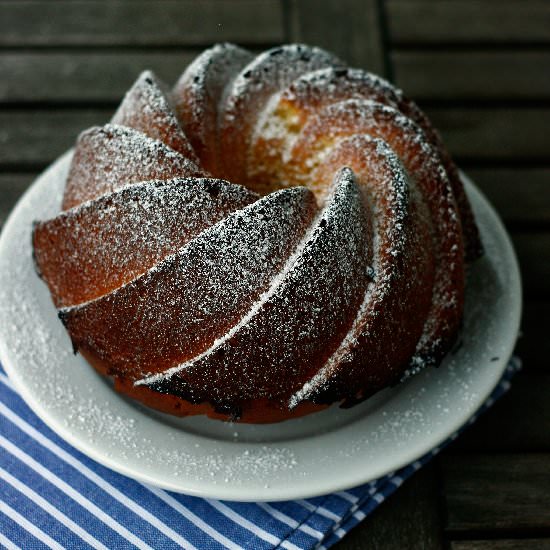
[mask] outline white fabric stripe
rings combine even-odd
[[[288,550],[304,550],[299,547],[295,545],[287,540],[283,540],[280,544],[279,546],[282,548],[286,548]]]
[[[333,533],[339,538],[342,539],[347,533],[346,531],[340,528]]]
[[[314,529],[308,525],[300,523],[282,512],[276,509],[270,505],[266,503],[259,502],[257,505],[273,517],[279,521],[286,524],[295,529],[298,529],[311,536],[319,540],[323,538],[324,534]]]
[[[359,499],[350,493],[346,491],[341,491],[334,494],[353,504],[355,504]]]
[[[397,487],[399,487],[403,484],[404,480],[400,476],[396,475],[394,475],[390,480],[392,484],[393,484]]]
[[[306,524],[299,524],[298,529],[307,534],[319,540],[323,539],[324,538],[324,534],[320,532]]]
[[[260,538],[271,544],[279,545],[290,550],[300,550],[298,547],[287,541],[282,541],[277,537],[267,532],[245,518],[224,504],[222,502],[210,499],[205,499],[209,504],[221,513],[242,527],[253,533]]]
[[[304,500],[297,500],[296,503],[307,509],[307,510],[312,512],[315,511],[316,507],[310,503]]]
[[[66,462],[70,464],[103,489],[110,495],[129,508],[142,518],[150,523],[181,546],[190,549],[194,548],[192,544],[155,517],[139,505],[130,500],[113,486],[98,476],[98,475],[43,435],[19,417],[11,410],[0,403],[0,411],[21,429]],[[148,486],[143,484],[144,487],[150,490]],[[227,539],[228,544],[232,542]],[[205,524],[206,528],[211,528]],[[196,518],[201,522],[200,518]]]
[[[268,503],[258,502],[257,505],[265,511],[269,515],[281,522],[295,529],[299,527],[299,522],[272,507]]]
[[[8,550],[21,550],[21,548],[16,545],[9,539],[0,532],[0,544],[4,545]]]
[[[0,511],[17,523],[27,531],[34,537],[38,539],[53,550],[63,550],[62,546],[36,526],[34,525],[6,503],[0,500]]]
[[[295,502],[302,506],[311,512],[315,512],[324,517],[333,521],[340,522],[342,518],[337,515],[329,510],[321,506],[317,507],[305,500],[299,500]],[[321,545],[317,548],[326,548]]]
[[[368,516],[365,513],[358,509],[361,504],[360,499],[356,498],[355,500],[357,501],[350,509],[349,513],[359,521],[361,521]],[[330,532],[339,538],[343,538],[348,532],[340,528],[342,523],[345,518],[343,518],[335,524]],[[324,546],[320,546],[317,550],[321,548],[325,548]],[[328,533],[326,538],[328,538]]]
[[[366,514],[362,512],[359,508],[365,502],[361,503],[358,498],[357,501],[350,509],[348,514],[355,518],[359,521],[362,521],[365,517],[366,519]],[[347,518],[342,518],[342,520],[336,524],[333,528],[333,531],[340,527],[341,523]]]
[[[99,508],[92,502],[70,486],[64,481],[9,441],[0,435],[0,445],[7,451],[26,464],[45,479],[55,486],[111,528],[137,547],[143,549],[148,549],[153,550],[152,548]]]
[[[170,506],[176,511],[185,517],[209,536],[223,545],[228,548],[236,550],[240,550],[241,546],[235,543],[214,529],[195,514],[174,498],[165,491],[148,485],[142,485],[147,489]]]
[[[72,466],[112,497],[129,509],[145,521],[152,525],[166,536],[181,546],[189,543],[180,535],[161,521],[140,505],[127,497],[115,487],[106,481],[78,460],[45,436],[39,432],[2,403],[0,403],[0,413],[2,414],[23,431],[62,460]]]
[[[305,500],[299,500],[295,502],[302,506],[311,512],[315,512],[324,517],[333,521],[340,521],[340,516],[325,508],[321,506],[316,506],[312,504]]]
[[[338,515],[331,511],[323,507],[319,506],[316,510],[318,514],[323,516],[334,521],[338,521],[341,519]]]
[[[26,496],[50,515],[80,537],[84,541],[94,548],[108,550],[108,548],[94,537],[83,529],[66,515],[47,501],[39,494],[13,476],[7,471],[0,467],[0,477],[18,491]]]
[[[0,373],[0,380],[7,386],[11,389],[13,389],[13,385],[10,379],[2,373]]]

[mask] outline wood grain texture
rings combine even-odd
[[[2,228],[9,214],[15,205],[17,201],[35,178],[37,174],[35,173],[18,174],[10,173],[0,173],[0,229]]]
[[[509,101],[548,100],[550,96],[550,52],[545,50],[520,51],[514,50],[479,51],[423,50],[400,49],[391,53],[394,81],[405,90],[408,95],[418,100],[492,100]]]
[[[527,107],[507,108],[490,108],[474,107],[470,108],[434,107],[426,107],[426,111],[442,134],[449,149],[459,160],[486,159],[536,161],[550,161],[550,148],[548,144],[548,127],[550,127],[550,108]]]
[[[522,333],[518,341],[517,348],[517,354],[522,358],[524,366],[524,370],[528,372],[550,373],[550,338],[548,338],[548,330],[550,326],[550,303],[536,298],[535,299],[524,302],[522,325]]]
[[[453,541],[450,545],[451,550],[550,550],[550,538],[544,538],[530,539],[522,538],[520,539],[509,539],[487,540]]]
[[[524,295],[532,300],[537,299],[550,299],[550,232],[530,232],[516,232],[512,233],[512,239],[519,261],[524,291]]]
[[[524,224],[537,225],[550,224],[550,167],[512,166],[506,167],[498,166],[476,167],[467,167],[465,171],[485,194],[504,221],[515,225]]]
[[[35,0],[4,0],[1,5],[0,30],[0,46],[171,46],[207,45],[213,42],[234,41],[246,44],[279,42],[283,40],[284,34],[281,4],[278,0],[233,0],[229,2],[221,2],[214,0],[164,0],[160,2],[152,2],[145,0],[111,0],[107,2],[98,2],[82,0],[50,0],[46,2]]]
[[[550,375],[546,374],[534,375],[521,373],[516,376],[508,393],[503,397],[455,442],[450,447],[450,452],[538,452],[542,451],[550,453]]]
[[[492,44],[550,44],[550,4],[545,0],[500,0],[497,5],[491,0],[386,0],[386,6],[390,40],[394,43],[407,44],[428,44],[436,46],[443,44],[469,44],[473,43]]]
[[[0,5],[0,167],[0,227],[14,204],[40,170],[72,145],[81,129],[108,121],[115,106],[142,68],[153,68],[163,80],[174,81],[196,52],[216,41],[235,41],[256,50],[285,41],[306,41],[334,51],[350,64],[391,76],[408,94],[423,103],[459,161],[487,195],[512,231],[522,269],[527,300],[517,352],[524,359],[524,371],[517,376],[509,393],[442,454],[446,501],[441,500],[437,463],[424,468],[335,547],[342,550],[415,548],[465,550],[508,550],[549,548],[550,470],[550,313],[550,150],[547,137],[550,124],[550,1],[538,0],[494,2],[490,0],[342,0],[271,0],[135,1],[4,0]],[[447,515],[447,531],[442,535],[442,523]]]
[[[81,131],[93,125],[103,125],[110,119],[113,113],[113,109],[94,109],[42,110],[0,110],[0,168],[9,169],[14,166],[18,168],[25,167],[41,168],[50,163],[75,143],[76,138]]]
[[[88,102],[118,103],[142,70],[151,69],[162,79],[169,84],[173,84],[189,63],[197,55],[196,51],[186,50],[163,52],[152,52],[144,50],[124,52],[74,52],[70,51],[56,52],[47,51],[19,52],[0,52],[0,73],[4,76],[0,81],[0,102],[9,103],[31,102],[36,103],[84,104]]]
[[[314,0],[291,0],[291,10],[289,14],[290,40],[318,45],[339,55],[341,59],[351,66],[367,69],[382,75],[387,74],[387,70],[381,23],[381,17],[378,0],[325,0],[321,2]]]
[[[426,550],[435,550],[442,547],[442,520],[438,503],[438,484],[436,466],[432,464],[427,466],[405,482],[401,488],[345,537],[342,542],[334,546],[334,550],[401,550],[407,548],[422,548]]]
[[[550,454],[516,454],[506,455],[479,455],[471,456],[445,455],[441,460],[445,497],[447,509],[447,529],[451,531],[475,530],[480,531],[518,529],[550,529]]]

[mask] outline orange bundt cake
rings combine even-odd
[[[116,389],[156,409],[181,416],[197,414],[246,422],[272,422],[307,414],[335,403],[349,407],[427,365],[438,365],[455,342],[462,320],[466,264],[482,254],[479,236],[458,173],[437,132],[416,105],[385,80],[362,70],[347,68],[337,57],[320,49],[301,45],[285,45],[257,56],[229,43],[208,49],[189,66],[171,91],[149,71],[140,75],[109,124],[84,131],[77,141],[59,216],[34,224],[33,239],[36,268],[46,283],[75,348],[101,373],[112,378]]]

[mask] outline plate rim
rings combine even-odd
[[[8,344],[0,331],[0,361],[19,394],[35,414],[55,433],[75,448],[100,464],[135,480],[168,490],[193,496],[245,502],[264,501],[278,501],[319,496],[351,488],[384,476],[418,459],[440,444],[466,424],[468,420],[483,404],[498,383],[506,367],[514,349],[520,327],[522,306],[521,279],[517,258],[509,236],[498,214],[484,195],[467,175],[461,172],[461,176],[469,193],[473,193],[476,199],[487,212],[506,250],[511,269],[510,280],[514,286],[512,290],[514,337],[506,340],[505,356],[495,373],[493,385],[479,394],[465,413],[456,415],[453,420],[447,423],[445,433],[435,438],[426,437],[421,445],[414,446],[411,450],[400,450],[399,459],[391,461],[391,467],[371,470],[367,475],[357,472],[353,475],[337,477],[333,480],[325,480],[320,490],[313,487],[309,491],[287,487],[283,490],[270,487],[268,495],[261,495],[262,490],[258,488],[253,492],[244,487],[221,484],[215,485],[213,490],[191,486],[183,487],[181,476],[174,482],[160,480],[144,472],[125,466],[123,461],[117,460],[101,452],[101,448],[90,444],[75,435],[69,427],[59,423],[33,394],[17,373],[17,366],[11,362]],[[16,224],[20,211],[35,185],[64,162],[67,162],[73,150],[69,150],[55,161],[38,176],[19,200],[7,219],[0,236],[0,266],[6,239],[12,225]]]

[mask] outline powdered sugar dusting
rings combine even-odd
[[[137,277],[177,250],[202,231],[226,217],[231,212],[242,208],[258,199],[257,195],[242,187],[218,180],[200,178],[176,179],[164,181],[151,181],[133,184],[82,204],[49,221],[37,224],[34,233],[37,264],[60,308],[92,300],[114,290]]]
[[[342,63],[332,54],[318,48],[295,44],[271,49],[259,55],[241,70],[226,90],[225,98],[220,107],[220,115],[219,119],[222,156],[230,160],[223,165],[230,178],[246,182],[250,185],[254,184],[254,174],[249,174],[247,164],[248,149],[254,130],[257,118],[272,95],[289,85],[294,79],[309,71]]]
[[[71,353],[69,341],[55,314],[46,289],[33,272],[29,234],[32,219],[53,216],[58,208],[67,167],[66,158],[40,180],[23,199],[4,228],[0,242],[0,312],[2,364],[25,398],[47,423],[85,453],[92,453],[98,462],[139,479],[175,490],[214,498],[267,500],[310,497],[315,490],[328,492],[342,479],[333,472],[348,472],[354,484],[385,474],[406,456],[418,456],[449,435],[452,427],[465,421],[475,411],[499,379],[517,333],[520,293],[517,266],[508,240],[491,208],[475,190],[470,187],[488,256],[473,265],[468,288],[462,346],[437,369],[427,369],[418,376],[349,410],[334,408],[298,420],[272,425],[235,425],[198,418],[171,421],[135,407],[112,392],[83,360]],[[497,355],[501,361],[490,362]]]
[[[88,200],[96,199],[105,193],[111,192],[131,183],[149,180],[164,180],[176,177],[200,177],[206,174],[195,164],[158,140],[151,139],[144,134],[131,128],[114,125],[107,125],[101,128],[94,127],[82,133],[78,138],[72,163],[70,168],[64,195],[63,209],[68,209]]]
[[[357,151],[375,149],[368,152],[370,163],[361,170],[357,170],[359,181],[364,187],[363,192],[369,196],[373,210],[376,214],[372,217],[373,233],[372,259],[369,268],[369,281],[364,290],[363,297],[350,328],[337,347],[315,375],[310,378],[289,400],[289,407],[293,408],[325,386],[330,377],[342,362],[342,358],[359,343],[361,334],[365,332],[369,315],[377,315],[376,308],[388,300],[397,274],[396,265],[400,263],[410,244],[407,224],[410,213],[409,196],[409,179],[400,162],[391,149],[384,141],[357,134],[341,142],[335,150],[347,148],[353,155],[358,155]],[[380,159],[375,160],[374,151]],[[387,316],[390,308],[386,307]],[[368,184],[374,180],[376,184]]]
[[[310,118],[293,147],[292,162],[301,173],[320,163],[332,146],[344,137],[358,133],[364,133],[386,140],[397,153],[414,180],[430,212],[432,220],[434,249],[437,257],[432,311],[426,321],[425,334],[419,344],[417,355],[425,362],[438,361],[449,348],[460,324],[464,281],[463,262],[463,248],[460,225],[451,186],[440,159],[420,128],[412,121],[392,108],[372,101],[352,99],[329,105]]]
[[[144,71],[130,89],[112,119],[110,123],[133,128],[142,132],[153,139],[159,140],[188,159],[196,162],[198,159],[189,141],[183,131],[174,113],[169,100],[169,92],[164,84],[156,77],[152,71]]]
[[[328,67],[336,65],[344,65],[334,55],[318,48],[298,44],[294,44],[271,49],[259,55],[241,71],[228,91],[225,109],[225,117],[229,120],[236,116],[234,110],[241,101],[254,102],[267,100],[272,93],[285,88],[295,79],[306,72],[313,71],[322,67]]]
[[[248,64],[254,58],[250,52],[231,44],[218,44],[202,53],[186,69],[174,87],[173,95],[176,112],[181,123],[200,159],[203,166],[216,175],[219,171],[218,117],[221,111],[220,107],[223,103],[226,90],[244,65]]]
[[[351,171],[345,169],[336,179],[332,198],[283,268],[271,282],[269,287],[241,320],[202,354],[191,361],[158,375],[142,380],[140,384],[156,384],[179,373],[207,380],[218,380],[213,391],[221,401],[236,392],[240,399],[266,397],[286,393],[310,372],[312,367],[325,351],[325,347],[336,341],[347,329],[350,314],[358,303],[365,284],[363,276],[369,256],[367,247],[370,227]],[[236,369],[244,374],[239,381],[233,382],[231,373]],[[326,296],[316,291],[321,283],[332,300],[327,303]],[[240,345],[250,350],[246,356],[238,352]],[[293,377],[286,379],[279,374],[284,371],[293,373]],[[273,367],[268,370],[262,367],[261,358]],[[232,343],[238,342],[239,348]]]
[[[70,308],[63,308],[61,312],[70,330],[75,347],[99,348],[114,368],[121,369],[134,379],[151,371],[158,371],[200,353],[241,316],[241,312],[250,306],[278,272],[310,223],[316,207],[311,193],[306,188],[295,188],[275,193],[231,214],[201,233],[182,248],[153,267],[142,276],[97,300]],[[136,364],[143,366],[137,373]]]
[[[63,208],[81,206],[50,221],[67,266],[78,275],[63,287],[37,260],[53,291],[74,346],[102,359],[114,376],[198,403],[206,401],[238,418],[246,404],[262,398],[281,410],[305,400],[323,403],[360,398],[395,381],[410,363],[439,362],[456,335],[463,305],[463,252],[460,223],[452,188],[436,148],[440,145],[422,113],[387,82],[365,71],[348,69],[331,53],[301,45],[287,45],[256,56],[227,43],[208,50],[186,70],[171,94],[150,71],[142,74],[127,95],[109,126],[91,129],[79,138],[67,185]],[[213,197],[205,185],[206,169],[268,196],[261,198],[239,185],[219,184]],[[427,134],[398,109],[402,107],[427,129]],[[179,186],[175,178],[188,178]]]

